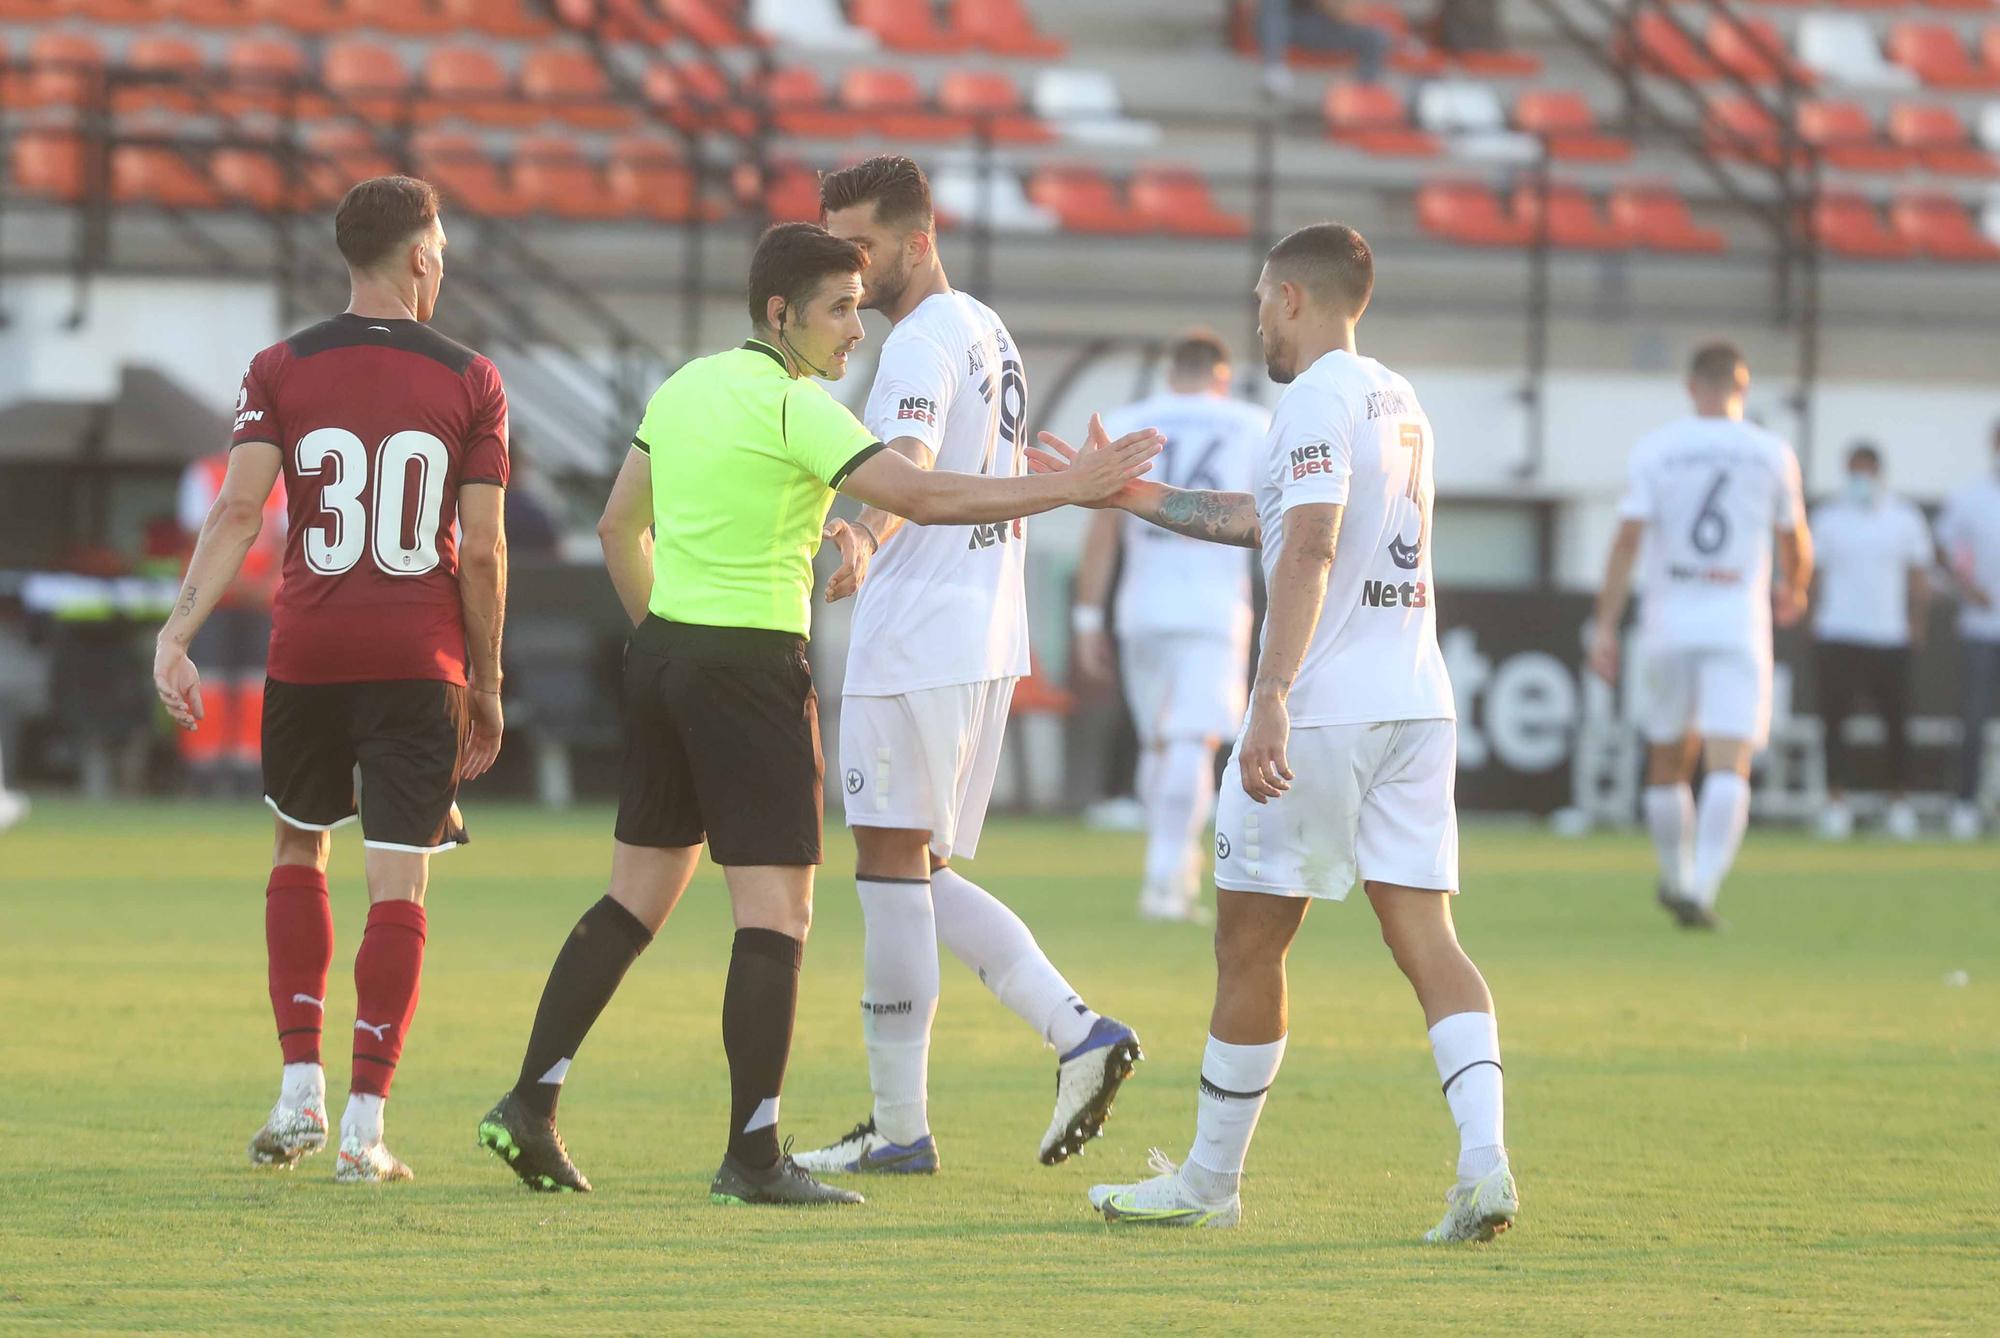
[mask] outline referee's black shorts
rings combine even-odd
[[[777,631],[680,624],[649,616],[632,634],[626,657],[623,687],[626,739],[616,839],[630,845],[671,849],[706,843],[718,865],[818,865],[822,858],[823,774],[817,706],[803,637]]]

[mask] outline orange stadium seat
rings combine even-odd
[[[383,32],[412,36],[440,36],[457,31],[456,22],[433,0],[347,0],[346,10],[350,25],[368,28]]]
[[[885,49],[920,54],[950,54],[963,51],[969,43],[966,36],[939,26],[931,0],[852,0],[851,21],[858,26],[872,32]]]
[[[1630,47],[1632,56],[1640,67],[1696,83],[1709,82],[1719,77],[1719,71],[1713,60],[1694,38],[1686,34],[1666,14],[1648,8],[1637,15],[1631,28]]]
[[[1635,239],[1630,230],[1614,220],[1608,221],[1588,194],[1579,186],[1552,183],[1548,190],[1546,220],[1548,242],[1554,246],[1569,249],[1606,250],[1626,250],[1634,244]],[[1524,183],[1516,188],[1513,198],[1514,215],[1528,228],[1531,240],[1542,213],[1541,193],[1532,184]]]
[[[1704,138],[1710,152],[1716,156],[1774,166],[1783,159],[1783,134],[1780,124],[1761,103],[1749,97],[1726,95],[1710,99],[1704,123]]]
[[[16,84],[16,95],[20,104],[29,106],[78,105],[92,97],[105,61],[103,48],[95,38],[83,33],[60,31],[42,33],[34,38],[26,54],[31,68]]]
[[[637,43],[654,48],[664,47],[676,40],[676,31],[648,0],[589,0],[595,11],[594,19],[579,26],[594,31],[603,41]],[[559,18],[564,13],[558,5]]]
[[[1812,233],[1826,250],[1838,255],[1857,258],[1894,259],[1910,256],[1915,248],[1911,242],[1887,229],[1874,205],[1863,196],[1847,192],[1825,192],[1809,208],[1809,225]]]
[[[1981,52],[1986,65],[1990,68],[2000,69],[2000,23],[1986,25],[1981,34]]]
[[[2000,5],[1996,5],[1994,0],[1921,0],[1925,7],[1936,10],[1943,10],[1987,14],[1993,13]]]
[[[1816,81],[1813,73],[1793,59],[1776,27],[1765,19],[1735,19],[1718,16],[1709,21],[1706,32],[1708,54],[1719,68],[1755,85],[1766,86],[1780,85],[1789,77],[1795,83],[1809,86]]]
[[[411,145],[418,171],[437,186],[447,200],[461,205],[474,212],[503,218],[526,214],[528,206],[496,161],[489,157],[474,135],[429,129],[414,136]]]
[[[1380,155],[1422,157],[1435,156],[1442,150],[1437,138],[1411,126],[1402,98],[1386,86],[1342,82],[1332,85],[1325,96],[1324,111],[1330,137],[1366,152]]]
[[[216,99],[229,115],[259,112],[282,115],[290,107],[299,118],[314,118],[324,113],[323,100],[300,82],[307,77],[306,56],[296,43],[283,39],[245,38],[232,42],[224,58],[229,76],[224,92]]]
[[[762,82],[763,96],[769,100],[774,125],[781,134],[811,138],[841,139],[856,134],[862,122],[853,113],[834,104],[818,71],[810,66],[800,65],[773,70]]]
[[[761,41],[739,23],[739,7],[730,0],[660,0],[660,8],[670,26],[699,45],[710,48],[727,49],[762,45]]]
[[[1629,140],[1601,132],[1594,112],[1581,94],[1570,90],[1543,89],[1523,92],[1515,103],[1513,119],[1517,129],[1542,138],[1552,159],[1572,161],[1619,162],[1630,160],[1634,148]]]
[[[636,120],[633,110],[615,98],[596,56],[588,51],[553,47],[533,50],[525,58],[521,67],[520,88],[527,101],[541,103],[545,112],[579,128],[616,130],[630,128]]]
[[[1899,22],[1892,28],[1888,44],[1888,55],[1892,61],[1910,70],[1926,85],[1951,88],[1980,88],[2000,86],[2000,69],[1975,59],[1952,27],[1939,23]]]
[[[1032,17],[1018,0],[952,0],[952,30],[965,42],[995,54],[1027,59],[1059,59],[1068,53],[1067,43],[1038,32]]]
[[[63,0],[53,5],[44,0],[35,10],[18,17],[47,20],[53,11],[67,17],[81,18],[97,23],[132,26],[154,23],[166,16],[159,0]]]
[[[122,112],[157,110],[185,114],[194,112],[199,104],[197,81],[206,61],[200,46],[183,38],[148,34],[135,38],[127,48],[123,64],[128,70],[161,76],[158,82],[125,84],[113,94],[113,107]]]
[[[2000,247],[1983,235],[1974,219],[1961,203],[1950,196],[1926,193],[1903,196],[1891,206],[1891,224],[1896,234],[1933,258],[1950,261],[2000,262]]]
[[[1947,105],[1904,102],[1892,107],[1889,118],[1889,133],[1892,141],[1916,156],[1927,170],[1942,174],[1986,177],[2000,174],[2000,160],[1972,143],[1966,127],[1954,109]]]
[[[259,21],[248,9],[247,0],[168,0],[165,6],[166,16],[188,24],[205,27],[232,28],[252,25]]]
[[[967,118],[933,111],[912,73],[901,69],[856,67],[848,70],[840,82],[840,101],[846,108],[862,117],[875,132],[885,138],[930,141],[957,139],[972,135],[973,125]]]
[[[1912,165],[1915,156],[1907,150],[1881,140],[1865,108],[1855,102],[1835,100],[1810,100],[1799,104],[1797,121],[1800,140],[1819,151],[1825,163],[1845,170],[1869,172],[1900,172]]]
[[[1005,73],[989,71],[951,70],[940,77],[937,100],[942,111],[975,120],[975,134],[987,134],[994,142],[1016,144],[1048,143],[1055,138],[1053,130],[1044,122],[1026,111],[1023,97],[1016,82]]]
[[[642,80],[641,93],[647,103],[673,125],[684,130],[722,129],[729,133],[747,136],[756,130],[756,116],[731,85],[728,73],[715,65],[694,60],[677,65],[662,61],[651,64]]]
[[[1055,215],[1063,229],[1071,232],[1101,234],[1128,234],[1148,231],[1150,221],[1120,200],[1112,183],[1094,166],[1047,166],[1036,171],[1026,185],[1030,201]]]
[[[333,43],[326,50],[321,63],[321,79],[333,97],[334,106],[350,108],[371,121],[396,121],[414,112],[410,78],[395,47],[373,41],[352,39]]]
[[[542,119],[542,110],[523,101],[515,91],[511,77],[490,49],[477,45],[434,46],[428,51],[422,78],[427,97],[421,109],[425,118],[458,117],[488,125],[518,127],[535,124]]]
[[[110,172],[112,198],[119,204],[151,204],[171,209],[202,209],[219,207],[221,201],[205,169],[196,167],[175,147],[147,144],[124,144],[112,149]]]
[[[763,183],[761,197],[762,209],[772,222],[810,221],[817,222],[821,216],[821,201],[818,174],[810,168],[794,162],[775,164]]]
[[[1721,232],[1697,226],[1685,201],[1670,185],[1638,183],[1615,188],[1608,199],[1608,216],[1615,225],[1627,231],[1641,247],[1657,251],[1691,253],[1719,253],[1727,249],[1726,239]]]
[[[246,8],[253,20],[284,28],[299,34],[322,36],[344,30],[348,25],[346,10],[335,0],[248,0]]]
[[[1526,244],[1532,239],[1527,222],[1506,212],[1497,196],[1487,186],[1475,182],[1433,181],[1420,186],[1415,200],[1419,227],[1439,238],[1463,245],[1518,247]]]
[[[70,131],[32,130],[15,135],[12,146],[13,187],[25,195],[71,203],[81,198],[86,173],[82,140]]]
[[[227,203],[244,205],[260,213],[274,213],[286,208],[286,194],[283,170],[274,151],[268,148],[248,145],[231,145],[215,149],[210,158],[210,174],[222,200]],[[293,200],[302,206],[311,195],[302,177]]]
[[[1133,210],[1158,230],[1187,236],[1238,238],[1248,236],[1249,224],[1243,216],[1222,209],[1213,196],[1206,180],[1194,171],[1179,167],[1142,167],[1132,176],[1128,192]]]
[[[558,29],[534,0],[440,0],[440,9],[454,31],[470,30],[476,33],[513,40],[538,40],[552,37]]]
[[[572,140],[556,136],[529,136],[515,143],[512,167],[514,186],[529,210],[564,218],[609,217],[618,211],[597,168]]]
[[[616,213],[664,221],[681,222],[696,216],[695,177],[668,141],[633,136],[613,143],[607,164],[606,179],[609,199]]]
[[[328,125],[314,128],[306,137],[304,148],[306,159],[304,172],[308,185],[309,198],[327,204],[336,202],[358,181],[399,172],[412,165],[397,162],[366,128],[348,125]]]

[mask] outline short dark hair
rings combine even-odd
[[[1169,370],[1173,375],[1187,377],[1213,375],[1218,368],[1228,365],[1231,359],[1228,349],[1219,335],[1204,327],[1197,327],[1183,332],[1169,344],[1166,353]]]
[[[1739,367],[1747,367],[1747,360],[1739,347],[1731,341],[1718,339],[1705,342],[1696,349],[1690,361],[1688,375],[1691,380],[1719,386],[1734,382]]]
[[[825,214],[873,201],[876,220],[896,227],[934,229],[934,213],[928,179],[915,161],[905,155],[882,155],[872,157],[849,167],[821,177],[821,207]]]
[[[1864,440],[1855,443],[1849,450],[1847,461],[1849,468],[1864,462],[1870,465],[1879,473],[1882,467],[1882,458],[1879,449],[1873,442]]]
[[[866,253],[855,243],[837,238],[815,223],[795,222],[772,225],[761,235],[750,264],[746,302],[754,324],[764,326],[770,297],[784,297],[789,307],[811,298],[825,278],[840,275],[859,275],[866,267]]]
[[[366,179],[348,189],[335,214],[335,243],[349,265],[364,270],[377,264],[434,222],[439,210],[439,194],[430,183],[413,177],[397,175]]]
[[[1356,229],[1336,221],[1305,226],[1282,238],[1267,254],[1267,266],[1292,279],[1318,299],[1334,303],[1354,318],[1365,309],[1373,290],[1373,254],[1366,240]]]

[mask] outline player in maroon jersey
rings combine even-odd
[[[383,1147],[383,1107],[417,1002],[426,925],[423,907],[429,856],[467,840],[454,800],[458,784],[489,769],[502,743],[500,648],[506,578],[503,502],[508,473],[506,400],[491,361],[427,328],[440,288],[445,239],[432,186],[407,177],[379,177],[353,186],[335,214],[336,242],[351,271],[350,308],[256,354],[237,394],[230,462],[217,500],[204,523],[177,605],[160,633],[153,674],[160,698],[182,728],[198,730],[203,714],[199,674],[186,649],[241,565],[261,526],[261,503],[282,471],[290,523],[273,620],[262,734],[264,794],[278,821],[265,907],[270,994],[285,1064],[280,1098],[249,1149],[254,1164],[289,1167],[328,1141],[320,1032],[334,937],[326,883],[331,830],[357,817],[356,767],[370,907],[356,962],[353,1067],[335,1180],[367,1182],[410,1178],[410,1170]]]

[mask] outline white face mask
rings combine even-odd
[[[1878,497],[1880,488],[1879,479],[1871,475],[1859,473],[1852,473],[1847,476],[1844,492],[1848,500],[1858,505],[1872,505]]]

